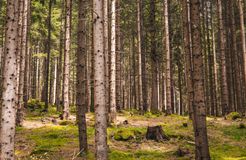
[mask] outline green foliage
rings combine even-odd
[[[227,118],[227,119],[231,120],[235,120],[242,117],[241,116],[238,112],[232,112],[226,116]]]

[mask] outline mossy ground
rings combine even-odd
[[[108,128],[109,159],[112,160],[161,160],[165,159],[170,160],[182,159],[183,160],[194,159],[194,139],[193,135],[192,124],[188,117],[177,116],[177,115],[164,116],[160,114],[154,115],[149,113],[142,116],[128,112],[123,112],[118,115],[118,123]],[[53,108],[48,115],[28,112],[24,127],[17,128],[16,143],[16,153],[17,159],[24,160],[69,160],[73,159],[81,160],[83,159],[94,160],[94,115],[91,113],[87,114],[87,119],[88,127],[87,132],[88,136],[89,150],[88,154],[84,157],[77,157],[78,149],[78,133],[76,124],[73,117],[69,122],[65,121],[65,122],[60,121],[56,124],[52,124],[52,122],[42,122],[42,119],[57,118],[59,113],[55,113]],[[207,122],[210,151],[212,159],[217,160],[246,160],[246,129],[239,129],[239,123],[246,123],[245,119],[240,121],[225,120],[222,118],[208,118]],[[170,136],[170,140],[163,143],[159,143],[154,141],[147,141],[144,136],[148,126],[152,126],[154,125],[161,125],[166,135]],[[179,148],[186,151],[185,155],[180,158],[176,152]],[[127,120],[129,124],[125,125],[121,123],[125,120]],[[35,123],[37,125],[30,126]],[[183,126],[184,123],[188,125]]]

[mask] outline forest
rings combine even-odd
[[[0,0],[0,160],[246,160],[246,39],[245,35],[246,7],[246,0]]]

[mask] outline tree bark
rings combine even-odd
[[[63,53],[63,49],[64,43],[63,45],[64,39],[63,41],[64,37],[64,25],[63,23],[64,19],[63,21],[64,15],[64,0],[62,0],[62,1],[61,5],[62,9],[60,17],[61,18],[60,31],[59,48],[59,57],[57,59],[57,71],[56,86],[57,84],[56,91],[56,95],[55,102],[57,109],[57,111],[61,111],[62,110],[61,107],[60,97],[61,89],[62,71],[62,61]]]
[[[193,123],[195,139],[195,144],[196,148],[195,153],[195,159],[200,160],[204,159],[209,160],[210,158],[209,152],[207,135],[206,118],[206,108],[204,100],[205,98],[204,91],[203,70],[203,60],[202,56],[201,39],[201,33],[200,12],[199,7],[200,3],[199,0],[192,0],[190,1],[191,5],[190,7],[191,19],[191,34],[192,50],[193,66],[194,66],[191,79],[192,79],[193,91],[194,89],[193,96],[193,112],[194,110],[193,117]]]
[[[7,0],[7,10],[6,14],[8,18],[7,20],[5,33],[6,37],[5,42],[5,55],[3,75],[4,78],[2,79],[3,83],[3,90],[1,99],[1,116],[0,143],[1,143],[0,148],[0,159],[5,160],[14,160],[15,150],[14,152],[15,134],[15,129],[16,125],[15,121],[16,117],[16,92],[17,84],[16,65],[18,46],[17,41],[18,43],[18,4],[19,0]]]
[[[225,50],[225,38],[223,17],[222,10],[222,5],[221,0],[217,0],[219,23],[219,33],[220,41],[219,39],[220,45],[220,62],[221,68],[220,66],[221,86],[221,100],[222,114],[224,115],[228,114],[229,110],[228,109],[229,102],[227,81],[226,68]]]
[[[69,115],[69,78],[69,73],[70,63],[69,56],[71,48],[71,29],[72,5],[72,0],[65,0],[65,39],[64,54],[64,58],[63,75],[63,111],[62,118],[64,119],[68,119]]]
[[[151,27],[149,32],[150,32],[151,57],[151,61],[152,79],[152,83],[151,90],[152,88],[151,101],[151,111],[154,112],[158,112],[158,107],[159,109],[158,102],[158,84],[157,86],[158,80],[158,57],[156,49],[156,27],[155,20],[156,22],[155,13],[156,11],[155,0],[151,0],[150,3],[150,13],[149,22]]]
[[[240,19],[240,23],[241,39],[241,43],[243,55],[243,62],[244,64],[243,63],[244,71],[244,82],[246,82],[246,47],[245,32],[244,16],[243,6],[242,5],[242,0],[238,0],[239,7]],[[243,114],[245,114],[245,107],[241,106],[239,109],[239,111]],[[244,88],[245,90],[245,85]]]
[[[28,20],[27,22],[28,14],[28,1],[26,0],[24,0],[23,5],[22,30],[21,47],[20,54],[20,64],[19,81],[18,98],[18,107],[17,111],[16,124],[17,126],[21,126],[23,122],[24,114],[23,108],[24,106],[23,96],[24,88],[24,79],[27,74],[28,74],[25,69],[26,65],[26,56],[28,51],[27,44],[27,28]]]
[[[93,3],[93,8],[94,12],[93,17],[93,33],[94,55],[94,64],[95,68],[94,75],[94,93],[95,115],[95,130],[96,128],[95,135],[96,155],[96,159],[101,160],[107,160],[108,156],[107,135],[107,115],[106,117],[107,111],[106,107],[105,86],[105,72],[104,65],[105,67],[104,56],[104,39],[103,26],[104,28],[103,21],[103,1],[99,0],[94,0]]]
[[[169,28],[169,13],[168,15],[169,2],[168,0],[164,0],[164,17],[165,21],[164,25],[165,35],[165,43],[166,61],[166,96],[166,100],[167,114],[171,114],[174,113],[174,102],[172,92],[173,94],[173,89],[172,66],[172,58],[170,46]]]
[[[78,120],[79,138],[80,153],[85,153],[87,150],[87,137],[86,120],[86,116],[85,114],[87,109],[86,88],[87,81],[86,80],[86,63],[87,59],[86,50],[86,40],[85,42],[86,34],[86,28],[85,24],[86,18],[86,10],[87,0],[79,0],[79,5],[78,3],[79,8],[78,19],[78,39],[77,60],[77,87],[76,85],[77,91],[76,99],[77,105],[77,116]]]
[[[109,82],[110,86],[110,121],[114,123],[116,120],[116,53],[117,55],[116,50],[116,0],[112,0],[111,3],[111,10],[112,14],[111,21],[111,50],[110,73],[110,80]]]

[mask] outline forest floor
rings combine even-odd
[[[186,116],[170,115],[171,116],[156,115],[149,113],[141,116],[130,112],[123,112],[118,114],[116,124],[109,127],[108,130],[109,159],[112,160],[164,160],[162,159],[173,160],[180,159],[184,160],[194,159],[194,139],[192,126],[192,122]],[[89,151],[86,157],[78,157],[78,133],[74,113],[68,121],[60,121],[57,114],[52,107],[50,113],[44,115],[43,113],[37,111],[29,112],[27,113],[23,127],[18,127],[16,137],[16,155],[18,160],[84,160],[82,159],[94,160],[94,116],[91,112],[87,114],[87,127]],[[207,120],[209,145],[212,159],[217,160],[246,160],[246,130],[242,124],[246,124],[246,120],[244,119],[231,120],[222,118],[208,117]],[[157,125],[161,125],[165,133],[170,139],[170,140],[162,142],[158,142],[150,140],[146,140],[145,136],[148,126],[155,126]],[[123,124],[126,119],[129,124]]]

